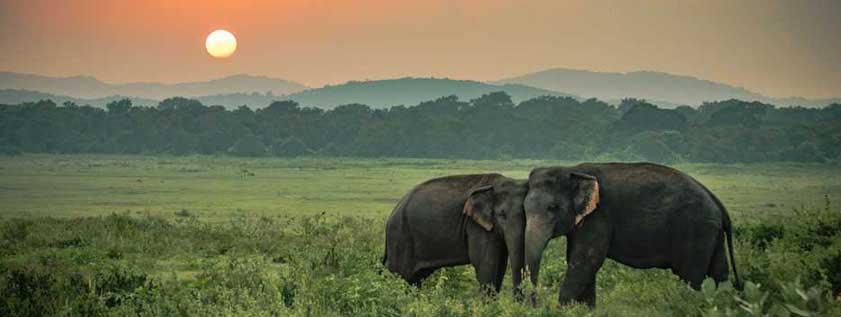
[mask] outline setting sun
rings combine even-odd
[[[206,49],[211,56],[218,58],[226,58],[232,55],[236,51],[237,45],[236,39],[233,34],[225,30],[220,30],[214,31],[207,36],[206,43]]]

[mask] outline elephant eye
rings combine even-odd
[[[557,204],[552,204],[548,206],[548,209],[553,210],[559,210],[560,206]]]
[[[498,215],[501,217],[499,218],[506,219],[506,215],[505,210],[502,210],[502,209],[498,211]]]

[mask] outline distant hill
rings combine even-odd
[[[563,96],[573,96],[560,92],[514,84],[497,85],[474,81],[430,78],[408,78],[368,81],[353,81],[338,85],[329,85],[321,88],[311,89],[289,95],[288,99],[294,100],[304,106],[313,106],[330,109],[339,105],[357,103],[368,105],[374,108],[382,108],[400,105],[415,105],[421,102],[435,99],[444,96],[455,95],[464,100],[472,99],[491,92],[503,91],[510,95],[515,102],[517,102],[544,95]]]
[[[302,85],[286,80],[246,75],[235,75],[209,81],[177,84],[144,83],[114,84],[103,83],[91,77],[68,77],[60,78],[5,72],[0,72],[0,103],[11,104],[50,98],[60,104],[67,100],[103,108],[108,102],[129,96],[135,106],[156,106],[159,100],[175,96],[180,96],[197,99],[206,105],[222,105],[231,110],[244,104],[255,109],[264,107],[277,100],[293,99],[302,105],[330,109],[342,104],[361,103],[377,109],[400,105],[411,105],[449,95],[455,95],[465,101],[494,91],[505,91],[516,102],[543,95],[568,96],[575,98],[596,98],[615,105],[623,98],[640,98],[664,108],[673,108],[683,105],[697,106],[706,101],[737,99],[786,106],[822,107],[834,103],[841,103],[841,98],[825,99],[808,99],[799,97],[771,98],[742,88],[686,76],[679,76],[655,72],[609,73],[564,69],[552,69],[489,83],[475,81],[437,78],[405,78],[369,81],[351,81],[343,84],[307,89]]]
[[[71,101],[80,106],[89,105],[94,107],[105,108],[105,105],[110,102],[127,98],[131,100],[133,105],[138,106],[156,106],[159,101],[150,99],[133,97],[117,96],[117,95],[99,98],[93,98],[89,99],[81,98],[75,98],[67,96],[45,93],[36,91],[13,89],[0,89],[0,104],[12,105],[27,102],[31,102],[48,99],[60,105],[67,101]]]
[[[149,106],[154,107],[158,105],[159,100],[133,97],[119,96],[117,95],[99,98],[77,98],[61,95],[52,94],[35,91],[14,89],[0,89],[0,104],[12,105],[27,102],[31,102],[48,99],[54,101],[57,105],[61,105],[66,101],[71,101],[79,105],[89,105],[95,107],[104,108],[110,102],[127,98],[131,100],[134,106]],[[288,98],[269,94],[255,93],[239,93],[192,97],[191,98],[196,99],[208,106],[217,105],[221,105],[232,111],[243,104],[255,109],[264,107],[277,100],[285,100]]]
[[[302,105],[330,109],[343,104],[359,103],[368,105],[374,108],[382,108],[400,105],[411,105],[449,95],[455,95],[464,100],[475,98],[491,92],[503,91],[509,94],[515,102],[545,95],[562,96],[572,96],[563,93],[516,84],[495,85],[475,81],[428,78],[406,78],[371,81],[353,81],[338,85],[330,85],[320,88],[310,89],[290,94],[277,94],[276,90],[266,89],[268,83],[252,76],[238,75],[201,83],[167,85],[159,84],[105,84],[90,77],[53,78],[41,76],[10,73],[0,73],[0,103],[9,104],[46,99],[50,99],[60,104],[69,99],[81,105],[87,104],[98,107],[104,107],[108,102],[130,96],[134,105],[155,106],[159,100],[174,96],[182,96],[196,99],[207,105],[222,105],[231,110],[244,104],[254,109],[264,107],[277,100],[295,100]],[[14,88],[5,90],[9,86],[40,86],[48,90]],[[198,94],[210,87],[225,93]],[[122,92],[93,98],[77,96],[99,95],[114,91]],[[74,91],[73,95],[54,91]],[[121,93],[131,90],[138,94]],[[221,87],[230,82],[231,86]],[[118,90],[115,86],[123,87]],[[155,93],[150,92],[157,88]]]
[[[598,72],[583,70],[556,68],[500,80],[495,83],[504,84],[521,84],[546,89],[565,92],[588,98],[593,97],[603,100],[614,101],[629,97],[645,99],[664,107],[673,107],[677,105],[697,106],[706,101],[737,99],[748,101],[758,101],[783,106],[797,105],[810,107],[823,106],[836,102],[841,102],[841,98],[825,99],[809,99],[797,97],[787,98],[772,98],[742,88],[688,76],[675,75],[659,72],[643,71],[624,73]]]
[[[63,77],[54,77],[8,72],[0,72],[0,89],[12,89],[36,91],[65,96],[90,99],[117,95],[160,100],[170,97],[177,96],[192,97],[225,94],[258,92],[263,93],[270,92],[275,95],[284,95],[304,90],[306,86],[291,81],[260,76],[242,75],[234,75],[207,81],[171,84],[155,83],[133,83],[115,84],[102,82],[92,77],[85,76]]]
[[[832,104],[841,104],[841,97],[832,98],[824,99],[809,99],[801,97],[785,97],[781,98],[772,98],[769,103],[778,105],[793,106],[816,107],[821,107]]]

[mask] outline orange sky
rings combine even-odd
[[[242,72],[294,80],[312,86],[356,80],[416,76],[427,76],[489,80],[555,67],[611,71],[653,70],[699,77],[745,87],[772,96],[829,97],[841,94],[841,1],[576,1],[429,0],[425,1],[338,0],[242,1],[157,0],[148,1],[72,0],[0,0],[0,70],[53,75],[91,75],[108,82],[154,81],[173,82],[201,80]],[[212,59],[204,50],[205,35],[217,28],[228,29],[238,37],[238,51],[227,60]]]

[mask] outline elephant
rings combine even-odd
[[[523,202],[526,192],[526,181],[510,179],[499,174],[475,174],[450,176],[433,179],[416,186],[400,200],[387,222],[385,236],[385,250],[382,260],[384,267],[400,276],[411,284],[419,287],[425,278],[439,268],[469,264],[473,264],[477,281],[488,290],[498,294],[510,256],[513,283],[516,295],[522,280],[525,220]]]
[[[731,221],[727,211],[719,199],[702,184],[688,175],[669,167],[650,163],[584,163],[569,167],[562,166],[535,168],[530,173],[528,181],[528,193],[524,202],[526,217],[525,243],[526,265],[533,283],[537,284],[542,256],[549,240],[561,236],[567,236],[567,270],[559,292],[558,301],[562,305],[580,301],[595,308],[596,296],[595,291],[596,275],[606,258],[636,268],[667,268],[697,291],[707,275],[718,283],[727,280],[729,274],[723,241],[725,237],[735,280],[734,285],[739,289],[739,279],[733,254]]]

